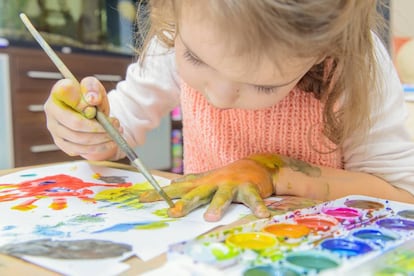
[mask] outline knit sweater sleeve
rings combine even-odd
[[[375,36],[376,48],[376,52],[381,68],[380,70],[381,74],[380,78],[382,91],[373,94],[383,95],[383,100],[378,106],[374,107],[371,113],[371,121],[373,124],[368,137],[364,144],[354,145],[352,136],[344,145],[343,151],[344,155],[345,169],[353,171],[357,171],[369,173],[377,176],[398,187],[406,190],[414,194],[414,142],[406,127],[405,122],[408,116],[407,108],[404,101],[404,95],[402,86],[392,62],[385,48],[379,39]]]
[[[142,65],[137,62],[132,64],[128,67],[125,80],[119,82],[114,90],[110,91],[108,95],[110,106],[110,116],[118,118],[123,129],[123,135],[130,146],[144,145],[146,132],[158,126],[162,117],[168,114],[173,108],[179,104],[179,83],[175,65],[175,51],[162,46],[159,41],[155,40],[150,44],[145,60]],[[123,157],[123,153],[119,151],[117,154],[116,159]]]

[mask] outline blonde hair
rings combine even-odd
[[[371,126],[369,118],[371,109],[380,99],[378,84],[379,75],[373,40],[372,31],[377,31],[382,18],[377,10],[377,0],[314,0],[310,1],[290,0],[263,0],[259,1],[241,0],[151,0],[149,12],[140,23],[140,29],[146,32],[141,36],[146,38],[139,52],[143,61],[150,40],[156,37],[168,48],[174,47],[174,41],[178,26],[178,19],[183,4],[202,5],[202,16],[212,20],[236,47],[239,52],[264,53],[271,59],[275,44],[286,49],[294,49],[298,57],[317,57],[324,58],[319,64],[315,64],[299,82],[298,87],[307,92],[312,93],[324,103],[323,117],[324,121],[323,132],[333,142],[337,145],[343,144],[344,140],[352,135],[363,139]]]

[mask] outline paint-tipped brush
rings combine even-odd
[[[134,150],[128,145],[126,141],[116,129],[115,129],[106,116],[106,115],[97,109],[96,112],[96,120],[99,122],[109,135],[126,155],[131,162],[144,176],[153,187],[159,194],[168,204],[170,207],[174,207],[174,203],[172,201],[165,192],[160,186],[152,175],[146,168]],[[20,17],[26,27],[32,35],[52,61],[64,77],[72,80],[78,82],[74,75],[70,71],[63,62],[57,55],[31,23],[27,16],[21,12]]]

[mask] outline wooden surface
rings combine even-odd
[[[57,275],[61,275],[59,274],[17,258],[0,254],[0,275],[31,275],[29,276],[38,275],[46,276]],[[137,275],[144,272],[161,266],[166,260],[165,253],[151,260],[144,262],[135,256],[128,259],[124,262],[130,265],[130,269],[120,275],[128,276]],[[89,163],[100,166],[105,166],[120,169],[124,169],[134,171],[137,170],[133,167],[125,164],[105,161],[103,162],[89,162]],[[152,171],[152,174],[170,179],[178,177],[179,175],[167,172],[159,171]],[[0,170],[0,175],[3,175],[21,170],[31,168],[45,166],[43,165],[24,167],[6,170]]]

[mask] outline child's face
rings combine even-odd
[[[214,107],[226,109],[230,108],[253,109],[259,109],[269,107],[279,102],[294,88],[299,81],[316,62],[316,58],[297,58],[290,56],[288,51],[279,52],[276,44],[275,49],[275,54],[279,61],[279,67],[263,55],[259,58],[260,62],[252,64],[252,57],[233,55],[220,32],[214,32],[215,27],[206,20],[200,20],[191,15],[191,12],[184,8],[179,23],[179,31],[175,43],[177,68],[182,79],[192,87],[200,91]]]

